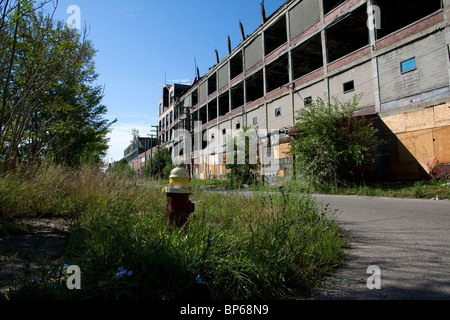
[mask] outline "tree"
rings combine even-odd
[[[227,162],[226,167],[229,171],[227,177],[230,187],[238,188],[244,184],[255,184],[258,180],[258,173],[259,165],[257,160],[256,162],[256,154],[251,154],[251,150],[257,150],[258,145],[256,129],[249,127],[244,127],[236,137],[230,137],[226,143],[226,150],[228,151],[232,151],[233,159],[232,163]],[[227,156],[231,153],[227,152]]]
[[[145,175],[147,177],[153,178],[157,177],[162,178],[168,178],[170,174],[171,170],[175,168],[175,166],[172,161],[172,157],[167,148],[161,147],[158,151],[152,154],[152,158],[147,163],[144,169]],[[159,165],[161,169],[161,173],[159,176],[158,167],[158,162],[159,160]]]
[[[374,162],[376,148],[382,143],[377,136],[377,132],[372,119],[365,117],[355,117],[354,113],[359,102],[360,96],[354,96],[353,100],[346,102],[342,102],[335,98],[330,102],[325,99],[319,98],[298,111],[296,118],[296,126],[297,136],[291,143],[291,153],[294,157],[295,171],[302,180],[308,184],[327,187],[336,186],[350,180],[357,181],[364,180],[364,175],[367,170]]]
[[[95,52],[91,42],[86,40],[86,31],[80,34],[74,29],[70,29],[62,22],[54,22],[51,15],[44,15],[31,0],[0,0],[2,12],[0,27],[0,51],[1,55],[0,74],[0,158],[4,170],[14,169],[19,161],[28,162],[48,160],[69,165],[77,165],[84,161],[97,162],[106,154],[107,144],[106,134],[114,121],[110,122],[102,118],[107,108],[100,104],[102,97],[102,89],[93,85],[97,77],[93,60]]]

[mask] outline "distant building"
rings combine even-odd
[[[449,87],[450,53],[450,0],[347,0],[289,0],[269,17],[262,16],[262,24],[247,38],[242,31],[242,42],[220,61],[190,86],[178,85],[164,86],[159,109],[159,138],[162,144],[172,151],[174,161],[190,163],[191,174],[199,179],[224,177],[226,172],[224,138],[229,132],[251,126],[269,132],[258,138],[273,146],[273,161],[277,163],[277,171],[266,174],[274,179],[282,177],[292,161],[285,153],[289,148],[288,130],[295,125],[295,112],[317,97],[336,97],[342,100],[349,100],[356,94],[363,94],[357,114],[376,117],[383,136],[390,139],[384,159],[379,159],[386,179],[415,179],[430,175],[441,175],[448,171],[450,160],[450,92]],[[180,128],[190,133],[189,137],[174,135]],[[276,139],[270,140],[276,134]]]
[[[157,139],[148,137],[137,137],[124,151],[124,158],[131,167],[136,170],[143,168],[145,164],[146,159],[145,154],[151,150],[151,148],[157,146]],[[147,159],[149,158],[147,155]]]

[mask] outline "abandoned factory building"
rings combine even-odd
[[[274,177],[282,177],[292,161],[287,154],[290,138],[287,131],[295,125],[295,112],[317,97],[337,98],[342,101],[351,100],[355,94],[362,94],[356,115],[374,116],[383,138],[388,140],[382,161],[383,176],[389,180],[416,179],[431,175],[438,176],[448,172],[450,161],[450,93],[449,89],[450,69],[450,0],[288,0],[268,18],[261,9],[262,24],[250,35],[245,37],[241,24],[242,41],[235,49],[229,48],[228,55],[219,61],[203,76],[199,75],[190,86],[176,84],[164,86],[159,104],[159,126],[158,137],[161,144],[171,151],[175,162],[188,162],[191,175],[197,178],[222,178],[226,175],[225,152],[223,143],[185,143],[185,138],[194,140],[195,122],[201,122],[200,131],[204,140],[211,142],[230,132],[250,126],[270,132],[278,129],[278,138],[274,146],[274,159],[278,164],[277,172],[273,172]],[[150,154],[150,150],[134,158],[136,170]],[[192,132],[192,138],[175,136],[178,128]]]

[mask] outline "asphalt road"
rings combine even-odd
[[[337,223],[352,236],[352,243],[347,252],[348,258],[345,265],[337,271],[321,291],[314,294],[310,299],[379,300],[436,300],[450,300],[450,200],[428,200],[348,196],[314,195],[317,202],[338,210],[334,216]],[[369,283],[373,288],[375,283],[372,273],[368,273],[368,266],[378,266],[380,288],[368,289],[367,281],[371,277]]]

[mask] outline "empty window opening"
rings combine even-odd
[[[231,109],[233,110],[240,107],[244,105],[244,89],[242,83],[237,86],[232,88],[231,91]]]
[[[190,125],[190,129],[192,130],[194,129],[194,125],[197,120],[198,122],[198,111],[194,112],[192,112],[190,116],[190,121],[191,121]]]
[[[345,0],[323,0],[324,14],[326,14],[335,9],[339,6],[345,2],[347,1]]]
[[[207,138],[206,131],[205,129],[203,132],[202,130],[202,149],[206,149],[208,142],[206,138]]]
[[[199,119],[198,119],[201,123],[202,125],[206,123],[207,121],[207,106],[204,106],[199,109]]]
[[[320,33],[307,41],[292,51],[293,77],[295,80],[318,69],[323,67],[323,63],[322,46],[321,42]]]
[[[246,95],[246,103],[257,100],[259,98],[264,96],[264,88],[263,71],[261,70],[255,74],[248,78],[246,82],[246,90],[247,88]]]
[[[281,108],[276,108],[275,111],[275,117],[277,117],[281,116]]]
[[[239,75],[243,72],[243,63],[242,52],[238,52],[234,57],[230,59],[230,79],[232,79]]]
[[[219,116],[223,116],[229,112],[229,93],[227,92],[219,97]]]
[[[240,130],[240,123],[239,122],[235,124],[237,125],[235,126],[237,131],[239,128]]]
[[[367,14],[366,5],[363,5],[350,14],[351,15],[334,25],[326,29],[327,46],[328,54],[327,60],[330,62],[334,61],[359,49],[369,44],[369,34],[367,26]]]
[[[287,42],[287,37],[286,18],[287,17],[283,16],[271,26],[264,32],[265,44],[265,54],[267,55]]]
[[[208,79],[208,95],[212,94],[214,92],[217,90],[217,82],[216,73],[213,73]]]
[[[377,1],[378,11],[380,15],[376,31],[377,39],[379,39],[411,24],[441,9],[442,7],[442,0],[429,0],[425,1],[421,0],[391,0],[389,1]]]
[[[259,118],[255,117],[253,119],[253,125],[254,125],[258,124],[258,119]]]
[[[226,128],[223,128],[222,130],[222,134],[225,135],[226,133]]]
[[[217,99],[215,99],[208,103],[208,121],[211,121],[217,118]]]
[[[343,84],[343,89],[344,93],[345,93],[349,92],[354,91],[355,87],[354,86],[354,82],[353,80],[348,82],[347,82]]]
[[[401,62],[401,72],[403,73],[417,69],[416,68],[416,61],[415,57],[410,59],[409,59],[405,61]]]
[[[278,88],[288,83],[289,81],[289,65],[288,56],[289,55],[285,54],[278,59],[270,64],[266,68],[266,75],[267,91],[269,92]]]
[[[192,92],[192,106],[193,106],[197,105],[198,101],[198,88],[196,89]]]

